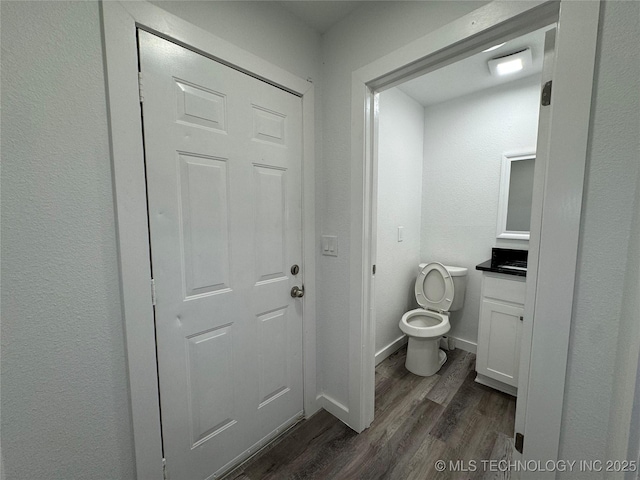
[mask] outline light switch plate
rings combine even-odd
[[[321,244],[322,246],[322,254],[329,256],[338,256],[338,245],[337,236],[323,235]]]
[[[402,242],[404,239],[404,227],[399,225],[397,230],[398,232],[398,242]]]

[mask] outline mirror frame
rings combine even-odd
[[[529,240],[530,236],[530,231],[510,231],[506,229],[507,221],[510,181],[511,163],[515,161],[536,159],[536,155],[535,151],[527,151],[526,153],[508,154],[503,154],[502,159],[499,194],[497,224],[497,239],[504,239]]]

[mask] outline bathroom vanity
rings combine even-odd
[[[526,251],[520,250],[493,249],[492,259],[477,266],[476,269],[483,271],[476,363],[477,382],[515,396],[517,392],[520,349],[526,289]]]

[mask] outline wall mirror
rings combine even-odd
[[[529,240],[530,234],[530,223],[533,188],[535,153],[526,153],[514,155],[503,155],[502,161],[497,226],[497,238],[510,239]]]

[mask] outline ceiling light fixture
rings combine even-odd
[[[492,75],[497,76],[502,76],[518,72],[532,65],[532,57],[530,48],[525,48],[525,49],[506,55],[488,60],[488,66]]]
[[[505,42],[498,44],[486,49],[487,50],[483,50],[483,53],[490,52],[495,50],[501,47],[507,43]]]

